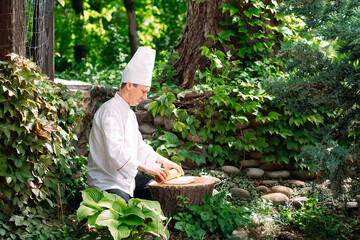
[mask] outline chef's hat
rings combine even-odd
[[[125,68],[122,75],[122,83],[130,82],[135,84],[139,84],[147,86],[151,86],[152,73],[153,71],[155,60],[155,55],[156,51],[150,48],[144,47],[139,47],[134,55],[130,61]]]

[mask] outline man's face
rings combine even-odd
[[[149,92],[150,88],[149,86],[141,85],[140,84],[138,85],[130,84],[132,85],[130,88],[130,95],[129,104],[130,106],[134,106],[138,105],[141,101],[147,99],[147,93]]]

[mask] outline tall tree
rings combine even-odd
[[[194,81],[196,70],[203,70],[210,62],[201,53],[200,47],[204,46],[210,49],[214,49],[221,50],[225,52],[230,51],[242,61],[244,68],[248,60],[252,62],[262,59],[263,55],[259,53],[264,49],[268,49],[266,55],[275,56],[280,47],[278,40],[282,38],[281,34],[271,28],[279,24],[272,9],[274,2],[270,0],[260,0],[244,1],[222,0],[197,1],[187,0],[187,14],[186,25],[181,38],[178,43],[174,48],[178,53],[180,58],[175,62],[174,67],[177,72],[176,78],[180,81],[179,85],[186,88],[190,88],[201,80]],[[222,37],[225,41],[213,41],[216,36]],[[267,42],[270,35],[272,39],[270,45]],[[213,35],[212,39],[209,35]]]
[[[82,14],[83,16],[84,9],[83,4],[83,0],[72,0],[72,6],[77,16],[77,21],[76,26],[78,31],[77,32],[76,36],[77,38],[75,42],[74,51],[74,57],[76,62],[81,62],[83,58],[84,59],[85,59],[87,54],[87,50],[85,44],[82,44],[83,40],[82,36],[83,28],[83,21],[81,18]]]
[[[135,11],[135,1],[133,0],[124,0],[124,4],[127,12],[128,20],[129,38],[131,51],[131,55],[132,57],[135,53],[138,47],[138,42],[137,31],[137,27],[138,29]]]

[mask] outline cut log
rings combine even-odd
[[[186,184],[172,185],[173,184],[160,183],[152,182],[149,186],[153,200],[158,201],[161,205],[161,207],[166,217],[170,217],[174,216],[177,212],[179,205],[183,200],[177,197],[180,195],[187,198],[190,205],[201,205],[203,197],[207,194],[211,196],[214,188],[215,180],[211,178],[203,177],[194,177],[194,182]]]

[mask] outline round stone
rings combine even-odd
[[[278,181],[274,180],[265,180],[261,181],[261,184],[265,185],[270,186],[278,185]]]
[[[147,103],[143,106],[143,108],[144,110],[148,110],[151,104],[151,102]]]
[[[312,187],[305,187],[299,190],[299,192],[303,194],[308,193],[306,192],[311,192],[312,191]]]
[[[268,199],[271,201],[275,204],[284,204],[284,203],[289,201],[289,198],[285,195],[281,193],[269,193],[271,194],[262,195],[261,198]]]
[[[163,126],[164,124],[164,117],[160,115],[157,115],[154,120],[154,125],[157,126]]]
[[[170,120],[168,117],[164,117],[164,126],[165,130],[169,131],[171,130],[173,126],[176,121],[176,120],[172,118]]]
[[[155,100],[151,99],[146,99],[142,101],[135,107],[138,109],[144,109],[144,106],[150,103],[150,104]]]
[[[308,200],[308,198],[306,197],[297,197],[293,199],[293,202],[294,206],[298,207],[302,205],[302,204]]]
[[[282,170],[278,171],[269,171],[265,172],[265,176],[266,176],[273,179],[277,179],[282,178],[282,179],[290,177],[290,172],[286,170]]]
[[[240,166],[247,168],[250,167],[258,167],[260,164],[259,160],[244,160],[240,161]]]
[[[338,206],[342,209],[344,208],[349,209],[353,209],[358,207],[358,203],[356,202],[346,202],[346,206],[345,203],[342,203]]]
[[[237,238],[236,239],[248,240],[246,239],[248,239],[248,235],[245,229],[241,228],[243,229],[237,229],[233,231],[233,236]]]
[[[200,136],[194,135],[193,135],[189,133],[186,138],[189,142],[190,141],[197,143],[202,143],[202,140]]]
[[[290,180],[286,180],[285,183],[290,185],[292,186],[299,187],[303,187],[305,184],[305,182],[299,180],[293,179],[288,179]]]
[[[264,186],[265,185],[261,185],[257,187],[256,186],[256,190],[263,193],[269,193],[269,191],[268,187]]]
[[[251,196],[250,192],[244,189],[238,188],[232,188],[229,190],[231,194],[235,197],[247,198],[251,198]]]
[[[301,171],[291,171],[291,176],[294,178],[302,180],[311,180],[315,178],[315,174],[311,172],[308,170],[305,170]]]
[[[274,163],[266,163],[264,164],[263,164],[259,167],[262,169],[266,171],[273,171],[280,170],[284,169],[284,166],[282,164]]]
[[[259,168],[247,168],[246,171],[246,175],[251,178],[259,178],[263,177],[264,173],[264,170],[263,170]]]
[[[155,129],[155,127],[151,125],[147,124],[143,124],[139,126],[139,129],[142,134],[151,135],[154,133]]]
[[[225,172],[225,173],[234,174],[238,174],[240,172],[239,168],[232,166],[225,165],[221,167],[221,170]]]
[[[291,197],[289,196],[293,193],[293,189],[291,189],[291,188],[279,185],[277,186],[275,186],[271,187],[271,192],[276,193],[282,193],[286,195],[287,197]]]

